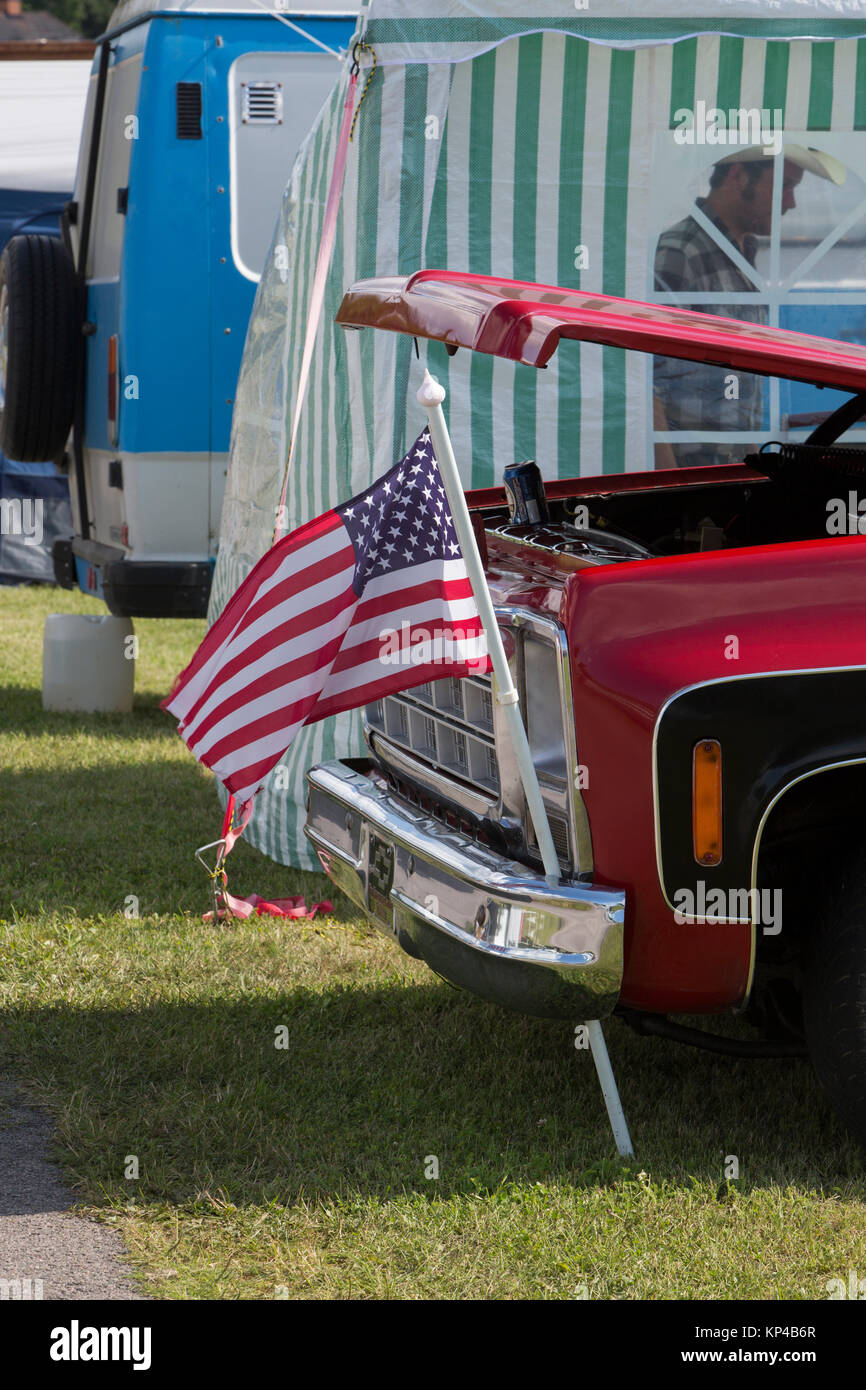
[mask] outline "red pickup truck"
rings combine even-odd
[[[543,367],[564,338],[582,340],[844,389],[851,395],[801,443],[769,443],[741,463],[556,480],[545,485],[547,516],[534,523],[513,520],[503,487],[467,495],[561,866],[559,886],[546,880],[489,675],[421,684],[366,708],[367,759],[316,767],[309,772],[308,835],[327,874],[406,950],[455,984],[523,1013],[581,1020],[617,1015],[639,1029],[734,1055],[810,1055],[823,1086],[853,1134],[866,1143],[866,514],[866,446],[836,443],[866,412],[866,348],[704,314],[551,287],[427,269],[410,277],[361,282],[346,293],[337,322],[404,333]],[[744,1013],[760,1033],[756,1040],[732,1039],[666,1016]]]

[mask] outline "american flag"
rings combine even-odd
[[[274,545],[247,576],[209,632],[162,707],[179,719],[178,731],[197,758],[210,768],[240,803],[257,791],[303,725],[428,681],[490,670],[485,637],[427,430],[398,464],[359,496],[309,522]]]

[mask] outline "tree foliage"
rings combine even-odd
[[[115,7],[116,0],[30,0],[24,7],[29,10],[47,11],[66,24],[75,29],[85,38],[95,38],[105,31],[109,18]]]

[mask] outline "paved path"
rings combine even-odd
[[[76,1198],[63,1182],[59,1169],[47,1159],[47,1144],[52,1128],[47,1114],[24,1103],[7,1083],[0,1090],[0,1202],[0,1299],[21,1296],[17,1284],[8,1288],[1,1281],[42,1281],[42,1297],[47,1300],[140,1299],[123,1264],[124,1250],[120,1236],[97,1222],[72,1215],[69,1210]],[[39,1297],[35,1282],[30,1285],[30,1297]],[[25,1282],[21,1290],[26,1298],[28,1287]]]

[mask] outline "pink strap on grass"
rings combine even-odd
[[[308,908],[302,895],[282,899],[266,900],[254,893],[247,898],[238,898],[224,891],[219,896],[225,907],[219,910],[218,915],[221,919],[228,916],[244,919],[254,915],[266,915],[275,917],[312,919],[320,912],[331,912],[332,904],[328,899],[314,904]],[[212,911],[204,914],[204,920],[213,920],[214,915]]]

